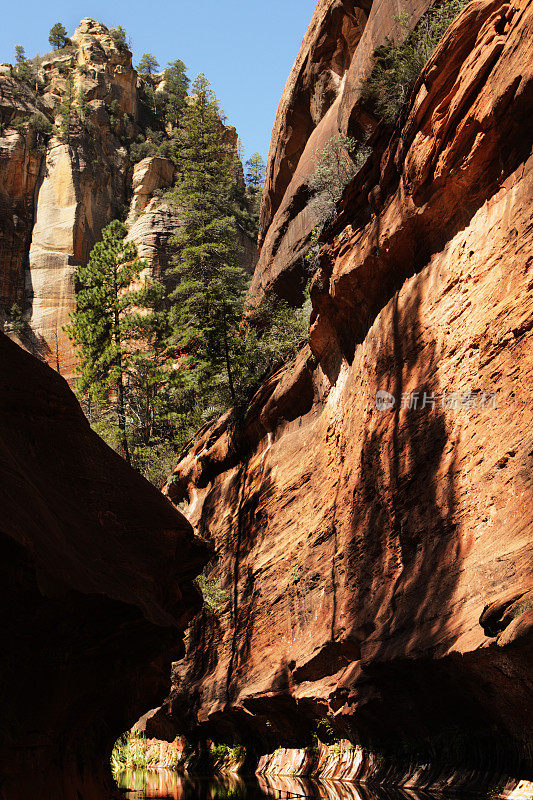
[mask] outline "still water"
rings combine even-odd
[[[265,776],[244,780],[237,776],[228,776],[213,778],[191,778],[180,775],[174,771],[160,769],[158,770],[124,770],[115,776],[120,789],[126,790],[124,796],[130,800],[143,800],[153,798],[172,800],[267,800],[299,800],[303,797],[313,800],[426,800],[432,796],[426,793],[405,792],[397,789],[372,789],[349,782],[334,781],[328,780],[318,781],[296,778]]]

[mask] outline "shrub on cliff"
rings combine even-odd
[[[109,33],[111,36],[116,47],[120,50],[127,49],[128,45],[126,32],[124,28],[120,25],[115,28],[110,29]]]
[[[378,118],[390,124],[395,122],[408,103],[413,87],[423,67],[433,53],[446,30],[469,0],[445,0],[441,5],[431,7],[422,17],[414,30],[409,30],[410,15],[404,12],[396,19],[400,29],[400,37],[403,41],[399,43],[388,37],[384,44],[374,50],[374,63],[370,74],[362,83],[362,99]]]
[[[314,209],[323,225],[333,214],[346,186],[361,167],[368,156],[368,149],[364,143],[342,134],[331,138],[322,149],[318,150],[315,155],[315,169],[308,183],[309,189],[315,195],[309,205]]]

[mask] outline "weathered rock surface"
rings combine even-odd
[[[0,793],[3,799],[83,800],[110,796],[109,756],[115,738],[167,690],[170,659],[183,651],[182,630],[200,602],[192,581],[205,561],[205,546],[194,536],[190,524],[152,487],[94,434],[64,380],[0,333],[1,388],[0,397],[0,540],[2,551],[2,598],[1,617],[4,647],[1,684],[3,721],[0,737]]]
[[[42,343],[42,353],[51,364],[67,378],[73,377],[75,358],[71,343],[63,330],[75,305],[73,276],[76,266],[87,262],[92,247],[97,240],[103,227],[117,214],[118,200],[126,195],[125,179],[128,162],[126,151],[121,148],[107,155],[105,150],[86,147],[83,143],[74,148],[53,139],[49,144],[41,182],[38,189],[30,250],[26,289],[32,307],[30,323],[33,333]]]
[[[318,4],[281,98],[273,128],[261,209],[259,241],[263,246],[249,294],[249,304],[255,306],[267,295],[273,292],[296,304],[300,304],[305,280],[304,256],[309,245],[311,231],[320,221],[315,210],[308,205],[309,193],[307,183],[316,166],[316,153],[333,137],[340,133],[352,135],[358,128],[370,133],[376,122],[359,108],[361,81],[370,70],[374,48],[383,43],[388,36],[398,38],[402,32],[398,20],[398,6],[388,0],[371,3],[366,0],[321,0]],[[427,0],[408,0],[402,3],[402,11],[409,15],[408,28],[413,28],[430,4]]]
[[[474,0],[452,25],[421,76],[410,116],[404,128],[389,138],[375,131],[372,156],[345,194],[342,213],[329,235],[312,288],[311,348],[266,382],[255,397],[239,441],[229,431],[227,415],[206,428],[175,470],[166,492],[216,549],[208,576],[227,592],[216,613],[203,610],[186,635],[187,657],[174,665],[172,694],[159,716],[174,720],[174,731],[241,740],[257,753],[306,744],[317,722],[327,716],[334,733],[397,759],[388,780],[407,782],[405,765],[431,764],[424,785],[437,784],[447,774],[484,769],[531,780],[532,532],[533,515],[531,414],[533,299],[532,156],[527,121],[533,112],[532,3]],[[382,391],[385,405],[375,403]]]
[[[92,19],[83,19],[71,38],[73,44],[43,59],[38,70],[45,87],[42,96],[14,77],[15,72],[8,64],[0,73],[0,175],[0,325],[24,347],[46,361],[70,381],[74,376],[76,355],[64,328],[75,305],[73,275],[77,266],[85,264],[102,228],[129,208],[126,224],[152,275],[164,279],[173,252],[169,242],[178,222],[176,211],[157,196],[174,182],[175,168],[169,159],[153,155],[133,165],[126,145],[132,143],[139,132],[139,98],[142,93],[129,49],[116,43],[108,28]],[[60,105],[65,96],[67,72],[73,77],[75,98],[84,97],[86,123],[77,126],[67,143],[56,136],[39,135],[19,123],[36,113],[52,124],[60,125]],[[252,273],[258,256],[255,244],[246,233],[240,232],[244,266]],[[25,313],[26,329],[14,333],[9,324],[9,312],[14,303]],[[222,126],[221,139],[235,146],[238,136],[234,127]],[[242,167],[239,163],[237,179],[244,187]],[[20,132],[9,127],[17,115]]]
[[[35,135],[29,131],[24,132],[6,128],[0,135],[0,321],[15,303],[22,309],[25,301],[24,283],[34,214],[34,194],[38,179],[42,156],[38,149]],[[33,103],[30,91],[21,91],[17,81],[11,77],[11,67],[0,73],[0,118],[6,126],[21,112],[40,114],[40,109]]]

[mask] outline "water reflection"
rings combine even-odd
[[[304,797],[313,800],[427,800],[432,797],[429,793],[391,788],[387,789],[374,787],[370,788],[347,781],[329,780],[316,781],[305,778],[264,775],[244,780],[238,776],[228,775],[211,778],[186,777],[171,770],[160,769],[156,770],[124,770],[116,775],[118,786],[125,791],[125,797],[131,800],[141,800],[152,798],[171,800],[264,800],[269,797],[273,800],[299,800]]]
[[[144,798],[156,798],[170,800],[243,800],[251,797],[248,787],[239,776],[228,775],[207,779],[186,777],[172,770],[160,769],[151,770],[124,770],[117,773],[115,778],[120,789],[127,790],[124,796],[130,800],[144,800]],[[263,795],[256,785],[256,790],[262,799]]]

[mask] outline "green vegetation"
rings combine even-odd
[[[40,83],[34,66],[30,60],[26,57],[24,47],[21,45],[16,45],[15,50],[16,58],[13,73],[17,79],[31,86],[37,91],[38,91]]]
[[[208,580],[203,574],[198,577],[196,582],[203,595],[205,605],[210,611],[215,612],[223,605],[226,603],[229,598],[229,593],[220,587],[220,580]]]
[[[186,74],[186,66],[179,58],[169,64],[163,75],[165,84],[165,121],[177,129],[181,115],[185,107],[189,84],[189,80]]]
[[[405,12],[397,18],[400,30],[402,42],[398,44],[390,38],[374,51],[374,63],[370,74],[362,84],[362,96],[365,103],[379,119],[391,124],[399,118],[406,107],[414,85],[423,67],[432,54],[447,28],[466,4],[467,0],[446,0],[441,4],[427,10],[413,31],[409,31],[409,15]]]
[[[129,145],[132,161],[157,152],[175,161],[178,176],[164,199],[175,205],[181,222],[171,241],[175,256],[162,284],[150,282],[138,288],[140,272],[144,266],[124,240],[126,228],[117,220],[106,228],[92,252],[87,267],[79,267],[75,276],[78,307],[67,328],[80,357],[78,392],[84,401],[89,419],[100,435],[156,485],[162,486],[183,447],[206,421],[233,407],[230,426],[239,428],[251,397],[264,378],[294,354],[307,336],[309,322],[304,311],[295,311],[282,301],[268,301],[244,323],[243,308],[249,280],[241,247],[242,231],[257,230],[258,206],[265,165],[258,153],[249,160],[245,185],[237,144],[226,132],[223,114],[205,76],[199,75],[187,96],[188,80],[183,62],[175,59],[164,73],[164,86],[157,93],[156,114],[150,109],[153,127],[142,127],[139,139]],[[75,95],[72,74],[68,72],[59,117],[62,136],[68,143],[86,121],[86,98]],[[113,128],[119,136],[126,125],[115,100],[106,106]],[[157,67],[146,59],[143,69],[149,71]],[[223,595],[216,593],[215,606]]]
[[[199,386],[205,387],[210,395],[215,394],[215,387],[229,392],[228,401],[236,404],[237,344],[235,340],[242,310],[240,301],[246,286],[246,275],[240,264],[239,246],[235,220],[231,212],[230,192],[232,179],[233,155],[230,147],[221,141],[221,123],[218,103],[204,75],[199,75],[192,86],[193,99],[184,112],[180,122],[179,180],[172,193],[172,200],[180,212],[181,224],[172,240],[177,252],[172,272],[178,277],[178,284],[171,297],[171,319],[174,343],[181,352],[189,352],[193,344],[194,355],[187,357],[191,379]]]
[[[157,364],[155,348],[149,352],[157,325],[157,316],[152,312],[161,294],[161,287],[154,282],[140,281],[140,272],[147,265],[136,258],[136,249],[133,243],[124,241],[128,229],[116,219],[102,231],[102,240],[94,246],[87,265],[78,267],[75,274],[77,309],[71,316],[67,331],[77,350],[79,361],[77,369],[80,376],[77,389],[80,393],[100,401],[107,400],[114,393],[114,409],[119,432],[120,446],[125,459],[130,463],[130,458],[126,428],[125,393],[126,375],[136,370],[138,356],[136,350],[142,345],[148,348],[142,354],[143,363]],[[150,381],[156,381],[150,367]],[[141,417],[141,425],[148,423]],[[139,288],[133,288],[135,283],[140,284]]]
[[[263,158],[261,154],[255,152],[246,163],[246,181],[247,185],[252,191],[257,192],[261,190],[264,183],[266,171],[266,166]]]
[[[7,312],[7,326],[9,330],[15,333],[19,336],[23,336],[29,332],[30,328],[29,323],[23,312],[18,304],[14,303]]]
[[[56,51],[71,43],[67,35],[67,31],[61,22],[57,22],[51,29],[49,35],[49,43]]]
[[[232,764],[237,763],[240,759],[244,750],[243,746],[239,745],[235,745],[231,746],[224,743],[213,743],[210,748],[210,752],[213,759],[218,762],[226,762]]]
[[[160,67],[159,63],[153,54],[149,53],[144,53],[137,67],[137,71],[144,76],[150,76],[159,71]]]
[[[259,225],[259,217],[263,186],[265,181],[266,167],[264,160],[261,154],[255,152],[246,163],[246,171],[245,175],[246,185],[246,203],[250,218],[250,223],[247,229],[251,236],[257,240]]]
[[[114,42],[115,46],[119,49],[126,49],[128,45],[126,32],[124,28],[120,25],[115,28],[110,29],[109,32]]]
[[[316,152],[316,163],[315,170],[309,181],[309,188],[314,196],[310,204],[315,210],[320,220],[322,225],[334,215],[336,207],[347,185],[361,167],[368,156],[369,150],[364,143],[344,135],[340,134],[331,138],[324,147]]]
[[[74,123],[77,121],[77,111],[75,105],[75,100],[74,79],[70,72],[66,75],[65,82],[65,87],[59,111],[60,123],[60,137],[69,144]]]
[[[142,734],[130,730],[117,740],[114,746],[111,757],[111,767],[114,773],[126,769],[148,769],[160,766],[161,753],[158,745],[151,742]],[[178,752],[168,748],[165,754],[165,768],[177,768],[181,762]]]

